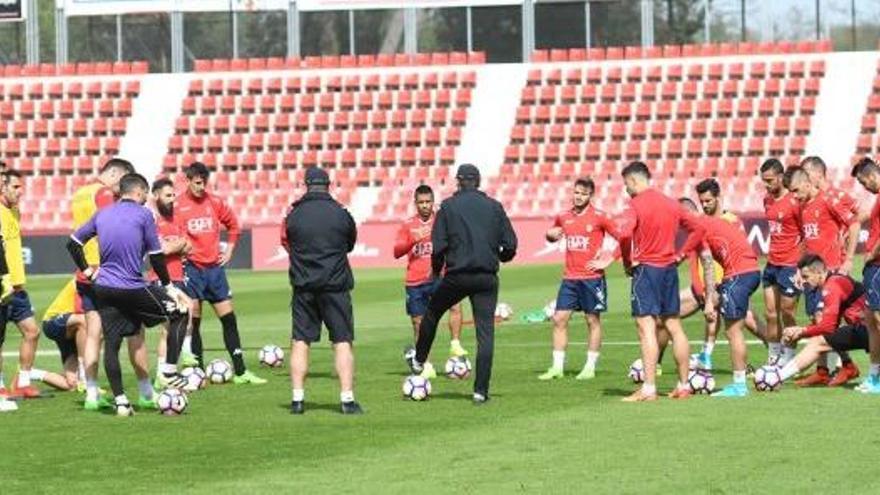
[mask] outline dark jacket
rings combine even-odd
[[[509,219],[501,204],[477,189],[469,188],[460,190],[442,203],[432,230],[432,242],[433,246],[432,267],[435,275],[439,274],[445,265],[448,274],[461,273],[498,273],[499,261],[504,262],[512,260],[516,254],[517,238]]]
[[[326,192],[308,192],[299,200],[292,204],[282,228],[282,243],[289,252],[290,264],[289,275],[291,285],[296,289],[319,292],[334,292],[352,290],[354,281],[347,254],[352,251],[356,243],[357,233],[355,222],[349,213]]]

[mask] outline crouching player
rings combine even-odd
[[[863,320],[866,314],[867,304],[864,287],[849,276],[831,272],[820,256],[813,254],[805,254],[798,263],[799,272],[805,286],[822,294],[823,307],[819,321],[806,327],[788,327],[783,332],[783,343],[794,346],[800,340],[806,340],[806,346],[794,358],[781,368],[780,375],[783,380],[787,380],[817,362],[821,355],[830,351],[838,352],[859,349],[869,351],[869,334]],[[841,320],[845,321],[846,325],[840,327]]]
[[[63,370],[61,374],[35,369],[31,371],[31,380],[40,381],[60,390],[73,390],[81,387],[84,391],[85,377],[82,356],[86,338],[85,323],[85,316],[76,290],[75,279],[71,279],[62,289],[45,312],[42,322],[42,330],[44,335],[56,344],[60,353]]]

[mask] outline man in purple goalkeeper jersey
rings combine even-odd
[[[180,388],[184,382],[177,372],[176,364],[188,321],[189,300],[182,292],[171,284],[153,215],[144,205],[149,189],[146,179],[139,174],[128,174],[120,180],[120,200],[112,206],[101,210],[72,235],[67,247],[78,268],[94,283],[104,334],[104,363],[114,396],[117,415],[130,416],[133,410],[124,392],[118,354],[123,338],[137,335],[143,326],[152,327],[166,322],[170,325],[167,340],[167,364],[160,371],[165,387]],[[97,235],[101,255],[100,266],[96,269],[90,268],[84,257],[82,245]],[[147,284],[141,271],[143,257],[149,255],[151,265],[163,287]]]

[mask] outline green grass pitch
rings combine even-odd
[[[315,346],[307,392],[307,415],[295,418],[288,414],[290,391],[287,369],[257,369],[257,348],[271,342],[289,350],[289,290],[285,273],[232,272],[231,283],[249,365],[271,382],[261,387],[213,386],[192,395],[187,415],[175,419],[143,412],[131,420],[80,411],[80,396],[72,392],[23,403],[20,412],[0,415],[0,493],[323,493],[327,492],[382,493],[812,493],[831,489],[838,493],[878,493],[880,482],[873,476],[880,448],[879,399],[844,390],[798,390],[788,384],[780,393],[753,394],[744,400],[723,400],[700,397],[681,402],[666,400],[650,404],[623,404],[619,399],[634,388],[626,377],[627,366],[639,354],[628,302],[629,281],[616,269],[609,276],[611,309],[604,317],[606,335],[597,379],[587,383],[572,379],[584,358],[584,325],[579,317],[573,327],[567,379],[545,384],[535,378],[550,362],[550,325],[518,323],[523,311],[539,308],[555,295],[560,271],[558,266],[504,268],[499,299],[512,305],[517,315],[498,329],[491,404],[478,408],[470,404],[471,380],[457,382],[441,377],[435,380],[433,399],[423,403],[404,401],[399,390],[406,371],[400,353],[412,335],[403,308],[402,270],[363,270],[356,273],[355,303],[357,375],[356,396],[367,412],[363,417],[344,417],[336,412],[339,391],[332,373],[332,356],[326,343]],[[40,314],[63,282],[61,277],[34,277],[28,287]],[[217,319],[209,315],[204,326],[210,357],[224,357]],[[726,345],[716,349],[717,382],[724,386],[730,379]],[[448,347],[448,332],[440,331],[432,360],[441,367]],[[5,352],[18,350],[18,331],[10,324]],[[37,367],[57,370],[58,356],[39,356]],[[699,318],[685,323],[692,340],[701,338]],[[752,345],[750,359],[756,365],[766,357],[762,348]],[[17,357],[5,356],[7,382],[17,366]],[[661,391],[672,389],[673,373],[667,372],[660,380]],[[462,343],[474,353],[473,331],[467,328]],[[125,380],[130,396],[136,398],[136,385],[129,371]],[[40,350],[55,350],[51,341],[41,339]],[[866,360],[861,352],[856,358],[864,373]],[[151,350],[157,339],[149,330]],[[664,369],[673,370],[668,356]]]

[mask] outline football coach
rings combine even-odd
[[[335,365],[341,388],[340,401],[342,414],[362,414],[361,408],[354,398],[353,386],[354,376],[354,358],[352,344],[354,338],[353,313],[350,292],[355,284],[347,256],[354,248],[357,235],[355,222],[351,216],[329,193],[330,181],[327,172],[313,166],[306,171],[305,180],[308,190],[299,200],[292,204],[282,227],[281,242],[290,255],[289,280],[293,288],[292,307],[291,377],[292,393],[291,414],[304,414],[304,386],[308,368],[310,344],[320,340],[322,324],[326,325],[335,355]]]
[[[515,257],[517,246],[517,238],[509,219],[501,204],[478,189],[480,185],[480,171],[472,164],[462,164],[457,171],[458,190],[454,195],[442,202],[432,230],[432,268],[435,278],[445,272],[422,320],[416,347],[417,351],[412,367],[419,374],[433,344],[439,320],[448,309],[466,297],[470,299],[476,327],[477,347],[476,373],[473,400],[477,406],[489,401],[489,388],[494,350],[494,314],[497,302],[499,285],[497,274],[500,262],[508,262]]]

